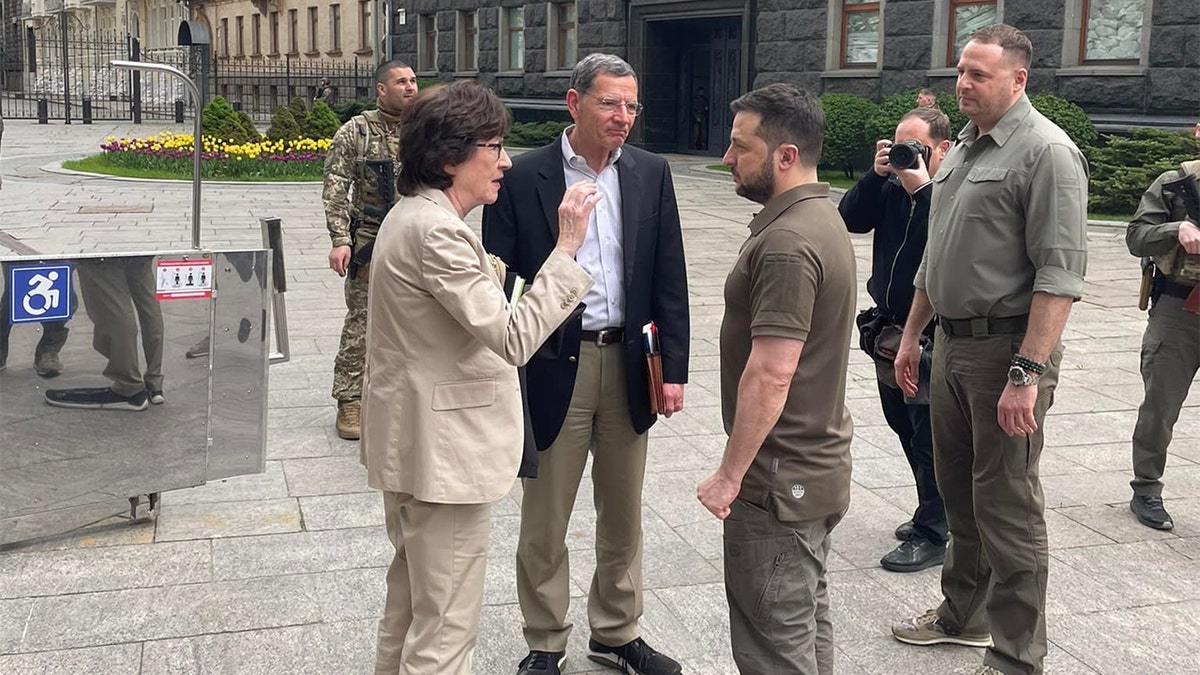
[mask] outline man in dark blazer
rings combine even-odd
[[[527,365],[527,394],[537,448],[542,451],[537,478],[525,479],[517,560],[518,593],[530,652],[518,667],[521,674],[559,674],[572,624],[566,621],[570,591],[566,529],[590,451],[596,510],[596,567],[588,598],[589,659],[642,675],[679,674],[679,664],[645,644],[637,623],[642,613],[641,548],[641,498],[649,427],[654,424],[641,328],[653,320],[661,349],[666,415],[682,410],[689,348],[689,320],[684,253],[677,206],[669,166],[661,157],[623,144],[640,108],[635,71],[616,55],[592,54],[575,66],[566,100],[575,123],[556,142],[517,157],[503,180],[498,201],[483,211],[483,244],[523,278],[532,279],[555,245],[558,206],[568,183],[595,181],[601,197],[577,260],[592,276],[596,284],[583,298],[583,315],[571,320]]]

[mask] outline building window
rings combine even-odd
[[[308,52],[314,54],[318,52],[319,11],[318,7],[308,7]]]
[[[270,54],[275,55],[279,54],[279,12],[274,11],[269,14],[270,48]]]
[[[881,20],[880,3],[875,0],[844,0],[842,8],[842,36],[841,67],[874,67],[878,64],[879,54]]]
[[[288,9],[289,17],[289,54],[298,54],[298,9]]]
[[[997,22],[998,18],[996,0],[950,0],[950,14],[949,19],[947,65],[952,67],[956,66],[962,50],[972,33],[979,29]]]
[[[236,18],[236,55],[240,57],[244,55],[244,19],[241,15]]]
[[[550,48],[549,69],[554,70],[569,70],[573,68],[577,60],[576,25],[576,2],[557,2],[550,4],[548,32],[550,39]]]
[[[521,71],[524,67],[524,30],[525,26],[524,7],[509,7],[501,9],[502,17],[501,28],[500,69],[504,71]]]
[[[333,4],[329,6],[330,22],[330,51],[336,52],[340,52],[342,46],[341,41],[341,21],[340,4]]]
[[[251,29],[252,33],[251,37],[252,47],[252,54],[256,56],[261,55],[261,14],[254,14],[251,18]]]
[[[1082,33],[1080,43],[1080,63],[1120,63],[1137,64],[1142,56],[1142,42],[1146,0],[1083,0],[1082,11]]]
[[[228,19],[223,17],[220,21],[220,32],[221,56],[226,57],[230,57],[229,40],[229,32]]]
[[[437,14],[420,14],[418,22],[419,39],[418,48],[418,71],[431,72],[436,71],[437,44],[438,40],[437,21]]]
[[[360,31],[359,50],[364,52],[368,50],[371,44],[371,0],[361,0],[359,3],[359,25]]]
[[[457,11],[457,71],[478,71],[478,17],[477,10]]]

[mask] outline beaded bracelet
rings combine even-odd
[[[1012,364],[1039,375],[1043,374],[1045,370],[1045,364],[1039,363],[1031,359],[1020,354],[1015,354],[1012,359]]]

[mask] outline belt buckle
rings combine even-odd
[[[970,322],[971,337],[984,337],[989,335],[988,317],[976,317],[969,320]]]

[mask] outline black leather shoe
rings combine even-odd
[[[914,522],[910,519],[896,528],[894,535],[897,540],[904,541],[908,541],[913,537],[914,529]]]
[[[944,544],[939,545],[920,538],[914,538],[902,543],[895,549],[883,557],[880,562],[881,566],[889,571],[905,573],[918,571],[943,563],[946,549]]]
[[[561,667],[565,660],[566,651],[553,652],[537,651],[530,651],[528,655],[519,663],[517,675],[561,675]]]
[[[1160,496],[1150,495],[1135,495],[1130,503],[1130,508],[1140,523],[1148,527],[1159,530],[1173,530],[1173,521],[1163,505],[1163,500]]]
[[[680,664],[650,647],[640,637],[619,647],[610,647],[602,644],[593,639],[589,639],[588,658],[595,662],[618,670],[629,675],[679,675],[683,672]]]

